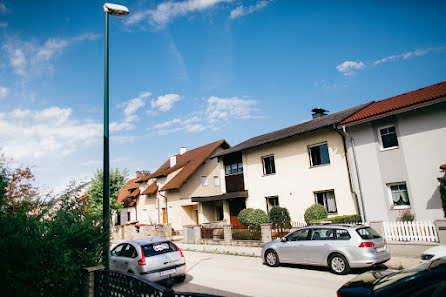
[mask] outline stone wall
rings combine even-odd
[[[170,239],[172,238],[172,229],[170,224],[158,224],[154,225],[143,225],[139,226],[135,225],[129,225],[113,226],[111,229],[111,242],[117,242],[125,240],[130,240],[141,239],[151,237],[158,237]]]

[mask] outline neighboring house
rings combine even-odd
[[[137,221],[136,205],[136,201],[139,196],[140,192],[139,188],[140,184],[135,182],[135,181],[144,176],[149,175],[142,172],[137,172],[137,177],[128,181],[121,190],[117,193],[117,202],[123,202],[123,207],[118,214],[114,214],[112,218],[114,225],[119,225]]]
[[[444,218],[439,191],[439,183],[445,183],[445,174],[439,167],[446,162],[446,81],[430,86],[373,103],[341,122],[338,127],[344,131],[347,136],[348,157],[353,178],[354,189],[357,193],[361,193],[362,201],[361,205],[367,221],[394,221],[405,210],[410,210],[415,216],[416,220],[431,220]]]
[[[211,209],[204,208],[196,202],[191,201],[191,197],[222,195],[220,171],[218,160],[208,158],[213,154],[230,147],[225,140],[220,140],[189,151],[184,148],[180,148],[180,154],[173,156],[152,174],[145,174],[129,181],[119,193],[117,201],[123,201],[126,206],[121,214],[127,212],[127,218],[121,218],[121,224],[128,220],[146,224],[161,223],[170,223],[174,229],[179,231],[186,225],[217,221],[223,218],[222,213],[219,209],[217,204]]]
[[[51,201],[49,201],[48,205],[50,205],[49,212],[53,213],[57,212],[60,208],[63,200],[67,199],[67,196],[69,201],[72,201],[76,199],[81,200],[88,198],[88,194],[87,193],[90,187],[90,182],[88,182],[77,184],[73,182],[70,186],[70,188],[66,190],[65,191],[65,192],[55,199]]]
[[[348,167],[345,156],[344,138],[335,125],[371,103],[368,103],[339,112],[327,115],[323,109],[318,108],[313,110],[313,120],[297,125],[252,138],[224,151],[214,154],[213,158],[218,157],[221,165],[221,173],[225,176],[224,189],[224,194],[217,197],[197,197],[192,199],[205,207],[211,202],[222,201],[225,211],[229,213],[231,224],[238,224],[237,215],[243,208],[259,208],[268,212],[273,206],[279,205],[288,209],[292,220],[303,222],[305,209],[316,203],[324,205],[330,216],[356,214],[358,210],[355,196],[351,190]]]

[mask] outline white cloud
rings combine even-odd
[[[159,129],[163,129],[171,126],[177,123],[179,123],[182,121],[178,118],[175,118],[175,119],[158,124],[155,125],[154,128]]]
[[[40,45],[36,40],[28,41],[24,41],[17,37],[7,36],[2,46],[2,49],[5,53],[10,65],[13,69],[15,73],[21,76],[26,76],[34,72],[39,72],[53,68],[49,61],[62,54],[65,49],[77,42],[88,40],[96,40],[102,35],[91,33],[83,33],[83,34],[70,38],[65,39],[59,38],[50,38]]]
[[[159,97],[155,100],[151,100],[151,107],[155,109],[158,108],[159,110],[164,112],[169,110],[173,108],[175,102],[179,101],[181,98],[181,96],[177,94],[165,94],[167,95],[157,96]]]
[[[129,25],[136,24],[143,20],[147,19],[147,21],[150,25],[159,26],[161,27],[165,25],[175,18],[186,15],[192,13],[206,10],[211,8],[221,3],[227,2],[231,2],[234,0],[186,0],[177,2],[169,1],[158,4],[156,8],[135,13],[129,16],[125,22]]]
[[[124,112],[125,118],[126,116],[125,121],[129,122],[133,121],[138,120],[138,118],[134,113],[140,109],[141,108],[145,106],[146,102],[145,100],[152,95],[150,92],[143,92],[137,97],[129,100],[123,103],[121,106],[125,106]]]
[[[346,61],[341,64],[335,67],[340,72],[341,72],[346,76],[350,76],[354,74],[356,72],[353,70],[358,70],[363,68],[366,66],[362,61],[358,62],[352,61]]]
[[[399,59],[401,59],[405,60],[413,57],[422,56],[426,55],[432,52],[439,51],[443,51],[446,47],[446,46],[440,46],[442,47],[430,48],[422,49],[418,49],[401,54],[388,56],[381,59],[379,59],[373,62],[373,65],[377,65],[391,61]]]
[[[83,121],[72,119],[72,110],[69,108],[61,108],[55,106],[41,110],[17,109],[10,112],[0,112],[0,139],[2,139],[3,152],[8,156],[18,160],[39,158],[47,156],[54,157],[66,156],[83,147],[89,146],[101,140],[102,125],[86,120]]]
[[[91,161],[87,161],[80,164],[83,166],[88,166],[86,167],[102,165],[103,164],[103,160],[89,160]],[[129,159],[125,157],[121,157],[121,158],[112,159],[111,158],[110,163],[118,163],[120,162],[129,160]]]
[[[258,1],[253,5],[248,6],[244,6],[242,5],[237,7],[230,12],[230,18],[232,19],[244,16],[252,13],[258,10],[267,6],[273,0],[261,0],[263,1]]]
[[[134,124],[127,122],[112,122],[109,124],[109,128],[111,132],[128,131],[134,129],[136,126]]]
[[[253,117],[252,114],[253,111],[257,110],[254,106],[258,103],[254,100],[242,99],[238,97],[226,98],[222,98],[214,96],[210,96],[207,101],[207,107],[206,112],[208,119],[210,123],[214,123],[220,120],[226,120],[230,118],[241,119],[248,119]]]
[[[8,88],[1,86],[0,87],[0,100],[6,98],[7,95],[9,91]]]

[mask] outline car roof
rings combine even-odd
[[[133,240],[129,240],[122,243],[128,243],[135,244],[143,246],[148,244],[152,244],[157,243],[169,241],[167,239],[158,237],[153,237],[149,238]]]
[[[310,225],[304,228],[340,228],[352,229],[353,230],[359,228],[365,228],[370,227],[365,225],[360,224],[356,225],[352,225],[334,224],[328,224],[324,225]]]

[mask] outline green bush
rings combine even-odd
[[[261,224],[265,223],[269,223],[269,218],[267,214],[263,210],[259,209],[254,209],[248,208],[243,210],[239,213],[238,218],[239,222],[245,225],[250,226],[258,226]]]
[[[236,240],[261,240],[261,231],[258,229],[234,229],[232,232],[233,239]]]
[[[271,210],[270,209],[269,216],[271,223],[276,224],[286,225],[290,223],[291,221],[291,219],[288,211],[287,208],[282,207],[278,206],[274,206]]]
[[[307,208],[307,209],[304,214],[304,218],[307,224],[314,220],[319,220],[327,218],[328,214],[324,206],[320,204],[315,204]]]
[[[398,221],[407,222],[413,222],[415,218],[414,214],[411,213],[410,210],[407,210],[403,212],[401,216],[397,219]]]
[[[442,205],[444,213],[445,219],[446,217],[446,187],[442,185],[440,185],[440,192],[442,203]]]
[[[318,220],[312,220],[311,223],[314,223],[322,221],[329,221],[333,223],[334,224],[343,224],[358,223],[362,222],[360,215],[346,215],[342,216],[338,216],[327,218],[322,219]]]

